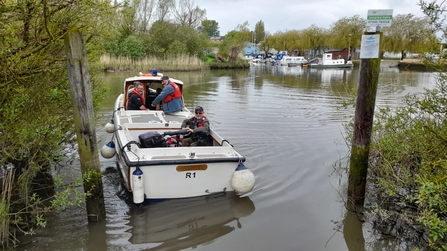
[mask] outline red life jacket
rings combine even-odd
[[[204,122],[206,118],[206,116],[203,116],[201,120],[200,118],[200,121],[197,121],[197,128],[203,127],[204,126]]]
[[[182,96],[180,89],[177,84],[174,83],[170,81],[167,83],[169,84],[174,88],[174,92],[171,93],[166,96],[163,100],[164,103],[167,103],[174,99],[179,98]]]
[[[135,94],[139,96],[141,100],[143,105],[145,104],[145,100],[143,96],[140,94],[136,88],[134,88],[130,94],[128,96],[127,104],[126,108],[127,107],[130,101],[130,99],[131,95]]]

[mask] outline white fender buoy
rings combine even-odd
[[[115,127],[113,121],[109,122],[105,125],[105,131],[108,133],[113,133],[115,131]]]
[[[136,167],[136,169],[132,174],[132,184],[133,202],[136,204],[140,204],[144,202],[144,197],[143,178],[143,173],[139,167]]]
[[[254,174],[248,169],[246,168],[242,162],[240,162],[238,166],[235,170],[232,175],[231,182],[232,187],[234,188],[236,192],[242,193],[246,193],[252,190],[254,186],[255,182]]]
[[[102,157],[107,158],[107,159],[112,158],[115,154],[115,145],[113,141],[111,141],[109,142],[101,148],[100,152]]]

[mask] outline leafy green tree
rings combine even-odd
[[[255,43],[258,43],[264,40],[266,34],[265,31],[264,22],[261,20],[256,23],[254,33],[255,31]]]
[[[7,246],[9,237],[14,235],[9,227],[9,216],[15,215],[15,226],[29,223],[22,221],[37,219],[29,216],[38,215],[43,211],[33,211],[42,208],[41,199],[36,195],[39,190],[42,197],[47,191],[50,196],[54,184],[51,174],[51,168],[55,162],[63,157],[63,149],[73,147],[74,140],[73,115],[67,72],[66,54],[63,39],[69,30],[78,30],[83,33],[88,48],[98,50],[98,47],[90,46],[90,42],[98,42],[98,38],[108,27],[108,21],[114,12],[113,7],[107,2],[83,1],[69,2],[60,0],[38,2],[30,0],[8,1],[0,3],[0,35],[0,162],[1,167],[11,167],[9,174],[13,174],[13,178],[9,180],[8,187],[3,187],[0,203],[1,210],[0,217],[2,224],[0,235],[2,246]],[[98,106],[103,90],[100,83],[95,81],[95,73],[91,71],[95,107]]]
[[[157,21],[151,27],[147,41],[145,41],[145,47],[146,45],[148,55],[162,56],[168,49],[170,44],[172,43],[176,36],[175,32],[176,28],[175,24],[169,22]]]
[[[275,40],[275,36],[266,36],[261,42],[259,45],[260,50],[262,50],[266,52],[267,54],[270,50],[270,49],[274,48]]]
[[[295,53],[296,52],[301,55],[303,54],[304,50],[304,43],[302,43],[302,38],[303,36],[302,31],[294,30],[290,30],[292,31],[280,32],[277,33],[273,36],[275,36],[274,43],[274,48],[278,50],[285,50],[291,53]]]
[[[198,28],[199,32],[207,34],[210,37],[220,36],[220,33],[218,24],[219,23],[214,20],[203,20],[200,27]]]
[[[175,53],[195,55],[200,57],[203,53],[203,49],[206,44],[203,37],[190,26],[184,26],[168,22],[157,21],[152,26],[147,37],[146,36],[144,44],[147,49],[147,55],[164,56],[167,54],[172,55]],[[180,46],[179,48],[174,48],[173,43]]]
[[[226,34],[225,39],[218,45],[219,51],[220,54],[224,57],[229,57],[231,63],[235,63],[237,58],[237,56],[242,49],[245,43],[245,42],[250,41],[251,36],[251,32],[247,29],[241,26],[241,29],[238,31],[233,30]]]
[[[433,45],[429,38],[434,34],[427,18],[416,17],[412,14],[401,14],[394,17],[391,26],[383,29],[383,33],[384,37],[382,47],[383,50],[401,53],[401,60],[407,52],[422,52]]]
[[[326,29],[319,27],[314,24],[313,24],[308,28],[303,30],[302,35],[302,43],[305,48],[310,48],[311,50],[312,56],[315,56],[315,53],[319,51],[319,50],[327,47],[326,42],[329,33]]]
[[[135,59],[143,57],[146,55],[146,50],[143,43],[141,39],[140,39],[135,36],[128,36],[119,46],[118,48],[117,55],[127,56]]]
[[[344,17],[340,19],[331,25],[330,33],[331,35],[327,40],[328,47],[337,48],[349,48],[350,51],[355,51],[355,48],[359,48],[361,43],[361,38],[363,34],[366,29],[366,20],[357,15],[350,17]]]

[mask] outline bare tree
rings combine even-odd
[[[202,21],[206,19],[206,11],[205,9],[201,9],[197,6],[194,7],[194,1],[192,0],[179,0],[178,4],[173,10],[173,14],[175,22],[181,25],[189,26],[195,29],[196,29],[200,26]]]
[[[138,28],[136,29],[140,32],[147,32],[150,27],[151,17],[152,19],[152,13],[154,12],[155,2],[157,0],[136,0],[134,1],[134,5],[136,12],[136,17]]]
[[[175,0],[158,0],[157,9],[157,14],[156,14],[158,22],[159,21],[163,21],[161,22],[167,21],[169,20],[170,10],[172,8],[175,6]]]

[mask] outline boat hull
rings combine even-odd
[[[178,198],[184,198],[208,195],[216,193],[235,191],[231,184],[231,178],[238,164],[237,159],[231,161],[213,162],[212,160],[195,162],[190,160],[190,164],[174,164],[138,165],[142,173],[143,184],[145,200],[158,200]],[[138,166],[128,166],[121,153],[117,153],[118,163],[122,175],[127,189],[132,192],[134,185],[134,181],[132,175]]]
[[[335,65],[327,65],[313,64],[309,64],[308,67],[313,68],[353,68],[353,65],[351,64]]]

